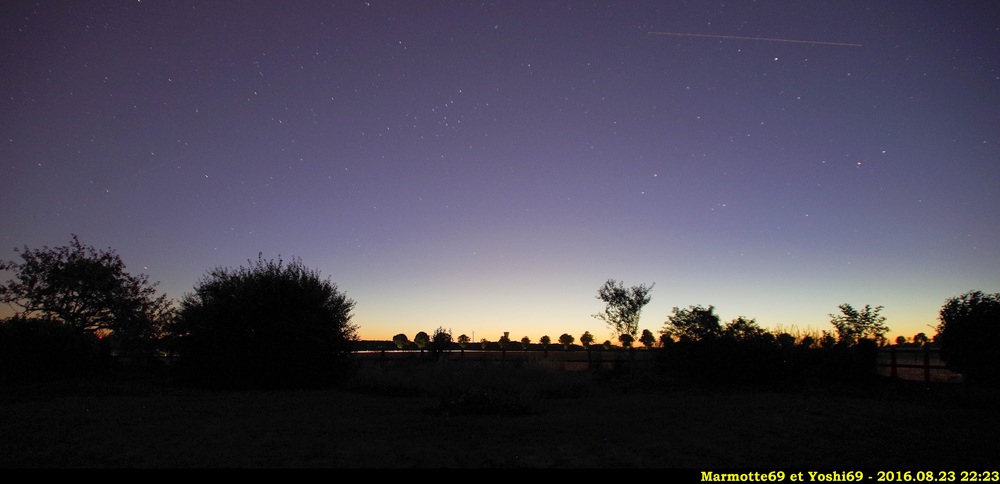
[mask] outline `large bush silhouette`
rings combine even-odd
[[[179,355],[178,369],[187,382],[218,387],[312,387],[330,385],[346,374],[351,342],[357,340],[357,327],[351,323],[351,312],[356,304],[328,280],[321,279],[318,272],[308,269],[298,259],[288,263],[258,258],[256,263],[236,269],[216,268],[197,284],[193,293],[184,296],[174,331]]]
[[[102,345],[97,336],[56,320],[21,316],[14,316],[0,321],[0,383],[21,382],[32,382],[80,377],[85,376],[104,360],[100,356]]]
[[[951,298],[940,309],[937,339],[941,344],[942,358],[949,367],[962,374],[968,381],[979,384],[1000,385],[1000,325],[1000,293],[989,294],[978,291],[970,291],[960,296]]]
[[[681,341],[698,341],[716,338],[722,334],[722,329],[719,316],[714,313],[714,306],[704,307],[700,305],[693,305],[686,309],[675,307],[662,328],[660,333]]]
[[[830,382],[869,382],[877,379],[877,362],[878,346],[874,340],[864,339],[852,346],[838,344],[829,348],[817,348],[800,345],[781,345],[777,338],[737,339],[725,337],[699,340],[686,339],[672,343],[658,351],[657,361],[660,371],[676,380],[705,384],[726,383],[780,385],[793,385]]]

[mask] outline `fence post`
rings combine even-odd
[[[925,382],[930,382],[930,351],[928,346],[924,344],[924,376]]]
[[[890,347],[890,351],[891,361],[890,365],[891,371],[891,377],[896,379],[898,375],[897,366],[897,362],[896,347]]]

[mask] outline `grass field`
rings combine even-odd
[[[559,371],[537,364],[509,366],[423,362],[361,368],[357,376],[342,387],[327,390],[225,391],[185,388],[146,376],[13,386],[0,395],[0,468],[620,468],[874,470],[996,470],[1000,465],[999,391],[956,384],[885,380],[856,385],[765,388],[678,384],[649,375],[606,375]]]

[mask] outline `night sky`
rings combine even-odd
[[[66,246],[75,233],[85,245],[116,250],[132,274],[144,273],[177,301],[214,267],[237,267],[258,259],[301,259],[357,302],[353,317],[364,340],[437,329],[488,339],[592,334],[616,341],[596,314],[604,308],[596,292],[607,279],[654,286],[639,327],[658,333],[673,307],[714,306],[723,323],[743,315],[772,330],[829,331],[839,304],[883,306],[891,338],[933,332],[943,302],[970,290],[1000,292],[1000,12],[994,1],[491,1],[141,1],[4,1],[2,11],[0,98],[0,260],[20,260],[14,249]]]

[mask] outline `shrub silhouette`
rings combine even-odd
[[[0,321],[0,383],[49,381],[84,376],[102,362],[100,341],[94,334],[52,319],[17,316]]]
[[[305,267],[297,259],[289,263],[260,259],[253,265],[236,269],[218,268],[211,270],[195,288],[195,292],[184,296],[173,332],[177,339],[178,369],[185,382],[216,387],[312,387],[329,385],[346,375],[349,365],[348,354],[351,343],[357,339],[357,327],[351,323],[351,312],[355,304],[331,282],[321,279],[318,273]]]
[[[704,307],[700,305],[693,305],[686,309],[674,307],[671,314],[659,333],[684,341],[697,341],[709,339],[720,336],[723,330],[719,316],[714,313],[714,306]]]
[[[978,291],[970,291],[957,297],[950,298],[940,309],[936,340],[941,344],[942,358],[949,367],[962,374],[965,379],[971,383],[995,386],[1000,386],[1000,320],[1000,293],[989,294]]]
[[[874,340],[863,339],[850,346],[841,344],[828,348],[815,348],[781,342],[777,339],[756,338],[748,340],[740,340],[733,338],[712,338],[701,340],[685,340],[672,343],[658,352],[658,367],[662,373],[676,380],[703,384],[722,383],[765,385],[794,385],[825,382],[865,382],[877,378],[877,361],[878,346]]]
[[[886,317],[879,315],[884,306],[873,307],[867,304],[861,309],[855,309],[852,305],[844,303],[838,306],[842,314],[830,314],[831,322],[838,334],[838,342],[849,345],[853,345],[861,339],[873,339],[877,344],[885,341],[885,334],[889,332],[889,327],[885,325]]]
[[[433,336],[431,337],[429,345],[431,349],[432,356],[436,359],[440,358],[441,354],[445,351],[451,348],[453,338],[451,332],[442,327],[438,327],[434,332]]]

